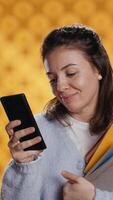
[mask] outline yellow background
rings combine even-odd
[[[80,23],[88,25],[95,29],[100,35],[107,50],[111,61],[113,64],[113,1],[111,0],[53,0],[0,0],[0,96],[7,95],[24,92],[27,97],[31,107],[34,114],[41,111],[46,103],[52,96],[48,82],[47,78],[46,78],[40,54],[40,46],[42,41],[46,34],[54,28],[62,25],[74,23]],[[8,121],[6,116],[1,105],[0,106],[0,182],[5,167],[11,158],[7,145],[8,137],[5,131],[5,125]]]

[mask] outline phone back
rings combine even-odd
[[[9,121],[12,121],[17,119],[21,120],[21,125],[17,126],[19,127],[14,128],[14,131],[17,131],[26,128],[30,127],[34,127],[35,128],[35,132],[32,133],[32,134],[25,136],[20,139],[21,142],[27,140],[31,139],[37,136],[41,136],[42,139],[40,143],[34,145],[23,150],[41,150],[46,148],[46,145],[43,139],[39,129],[32,113],[31,109],[25,96],[25,94],[21,93],[23,94],[18,94],[14,95],[6,96],[0,98],[1,102],[8,117]]]

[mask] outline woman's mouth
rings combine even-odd
[[[61,100],[64,102],[68,102],[72,100],[73,98],[77,93],[73,93],[75,94],[72,94],[64,96],[60,96]]]

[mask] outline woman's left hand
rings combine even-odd
[[[64,171],[63,170],[62,175],[66,180],[67,178],[67,183],[65,185],[63,189],[63,200],[79,200],[77,199],[82,200],[94,200],[95,192],[95,186],[84,178],[80,176],[78,176],[66,171]]]

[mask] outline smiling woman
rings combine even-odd
[[[20,121],[11,121],[6,127],[7,132],[10,137],[9,142],[9,146],[13,159],[8,166],[4,175],[2,185],[2,196],[4,200],[27,200],[76,200],[78,199],[83,200],[109,200],[113,199],[113,192],[103,191],[96,187],[90,182],[83,178],[83,172],[85,165],[85,156],[92,147],[109,128],[113,122],[113,72],[107,53],[100,40],[98,35],[91,29],[85,26],[79,25],[72,25],[59,28],[50,32],[44,40],[41,51],[46,73],[49,79],[52,90],[55,97],[47,105],[44,112],[41,113],[36,116],[36,120],[47,146],[47,149],[43,152],[39,150],[35,151],[24,151],[24,146],[26,145],[33,146],[33,141],[20,142],[19,140],[23,135],[27,135],[31,133],[33,129],[28,126],[29,128],[14,132],[14,128],[20,124]],[[37,138],[37,143],[39,142]]]
[[[47,73],[49,77],[53,92],[56,97],[67,109],[73,117],[81,121],[85,121],[86,122],[90,120],[93,115],[94,112],[96,108],[96,104],[98,96],[99,88],[99,79],[100,75],[98,70],[96,68],[92,67],[91,68],[91,64],[87,59],[87,58],[82,52],[82,51],[76,49],[63,46],[64,47],[58,47],[53,50],[45,59],[45,62],[44,62]]]
[[[84,105],[86,105],[86,111],[85,113],[83,109],[81,114],[85,114],[85,120],[84,116],[80,116],[78,112],[76,113],[76,117],[81,120],[90,121],[90,128],[91,132],[96,133],[100,133],[105,132],[109,126],[109,124],[112,118],[112,103],[113,103],[112,99],[112,95],[111,91],[113,90],[112,81],[112,70],[108,56],[105,49],[102,44],[99,37],[93,30],[81,25],[76,26],[69,26],[59,29],[54,30],[48,35],[43,44],[42,49],[42,55],[44,62],[46,70],[53,70],[57,72],[55,79],[49,76],[51,83],[52,81],[52,88],[55,96],[60,94],[62,97],[68,96],[67,93],[73,93],[74,86],[76,90],[75,94],[78,90],[80,94],[75,97],[79,97],[78,101],[73,101],[74,107],[80,108],[76,104],[83,102]],[[64,115],[69,111],[66,105],[61,103],[59,98],[55,98],[55,99],[51,101],[48,105],[46,115],[47,113],[48,118],[52,118],[56,117],[58,118],[62,116],[64,119]],[[57,89],[61,83],[63,88],[62,82],[68,80],[70,87],[64,92],[57,90],[53,85],[56,86],[56,79],[57,81]],[[69,70],[74,70],[75,74],[68,75],[67,80],[63,74],[66,74],[66,68],[65,73],[60,73],[59,72],[58,69],[66,65],[69,65],[68,70],[69,73],[73,72]],[[93,104],[91,107],[93,113],[89,113],[91,104]],[[60,105],[63,109],[58,109]],[[77,64],[74,66],[68,64],[70,64]],[[88,113],[87,110],[87,105],[88,107]],[[59,78],[57,75],[59,73]],[[88,116],[90,117],[86,116],[86,112]],[[70,113],[73,114],[73,112]]]

